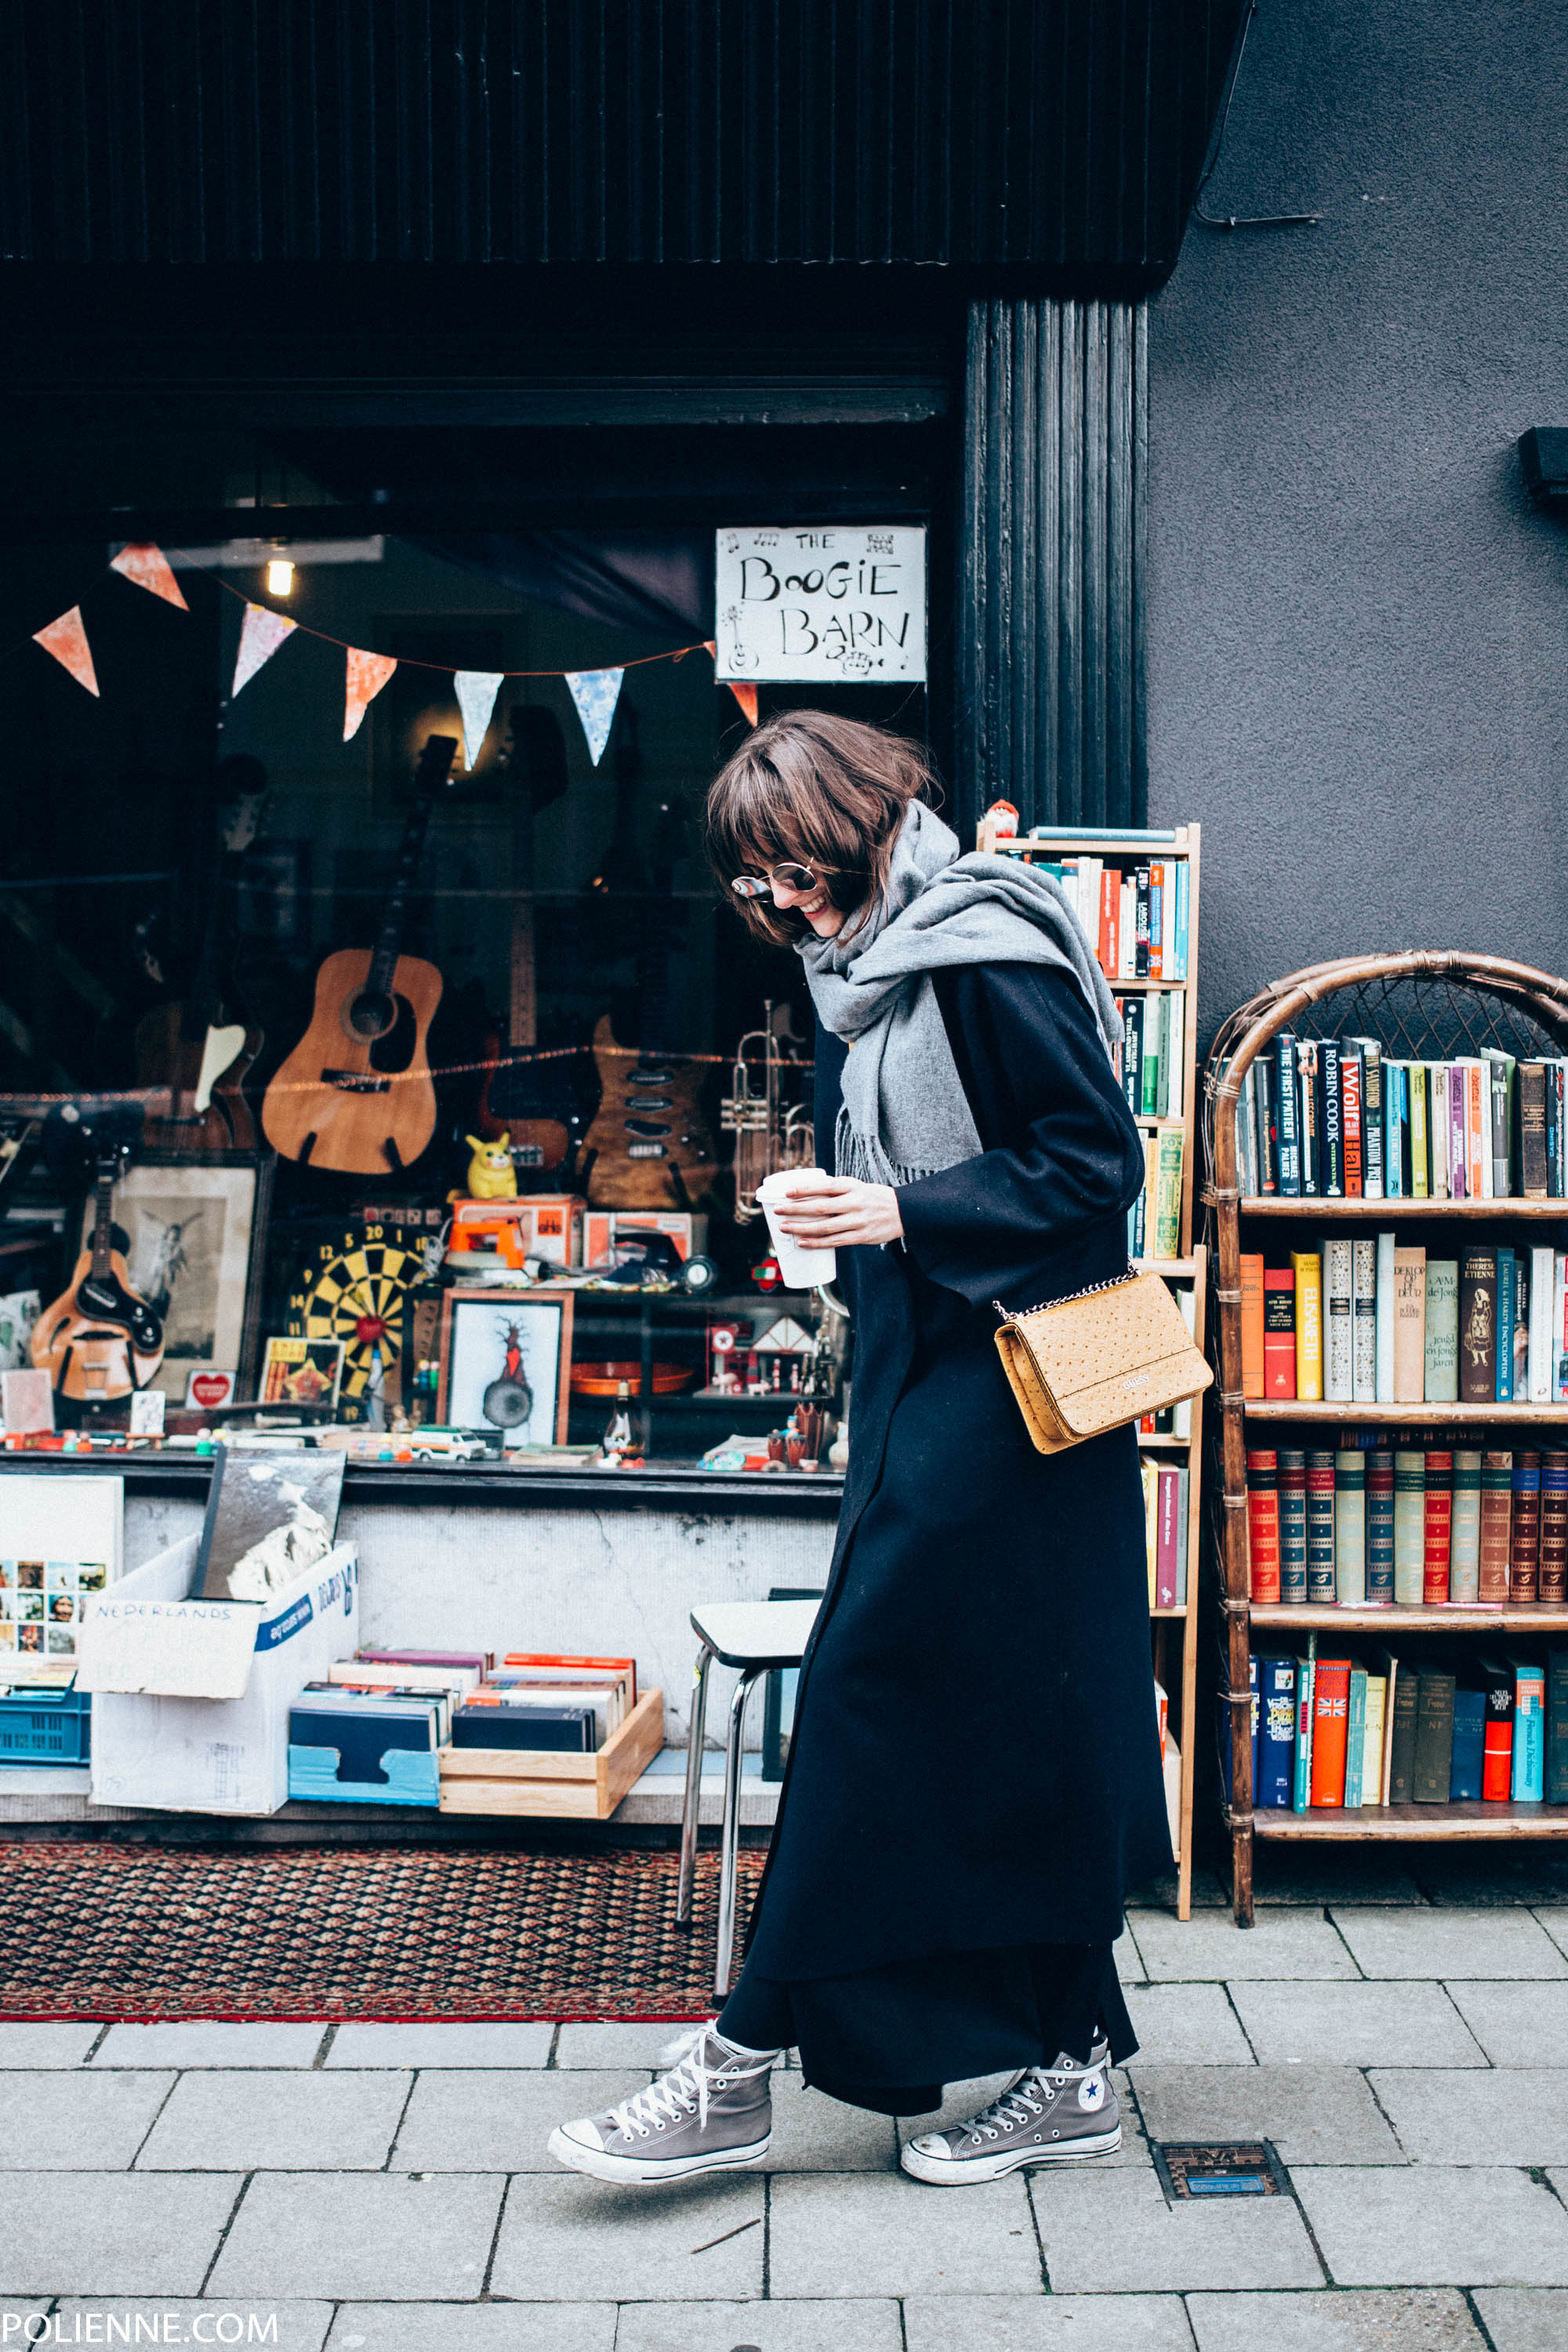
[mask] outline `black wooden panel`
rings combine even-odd
[[[1146,320],[1142,305],[997,300],[972,305],[967,363],[963,555],[958,626],[959,683],[957,803],[963,829],[998,795],[1017,805],[1022,824],[1142,825],[1147,804],[1142,687],[1142,546],[1147,444]]]

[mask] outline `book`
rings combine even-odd
[[[1514,1452],[1512,1474],[1510,1600],[1513,1605],[1536,1605],[1539,1596],[1539,1563],[1541,1518],[1540,1454],[1525,1448]]]
[[[1339,1040],[1326,1039],[1318,1042],[1321,1147],[1321,1187],[1323,1197],[1342,1198],[1345,1194],[1342,1078]]]
[[[1545,1669],[1533,1662],[1514,1658],[1510,1660],[1514,1671],[1514,1727],[1510,1799],[1514,1803],[1543,1801],[1545,1790]]]
[[[1310,1633],[1305,1656],[1299,1660],[1297,1684],[1297,1728],[1292,1777],[1292,1809],[1299,1813],[1308,1811],[1310,1801],[1313,1728],[1312,1722],[1313,1687],[1316,1661],[1316,1633]]]
[[[1348,1809],[1359,1809],[1363,1801],[1363,1793],[1366,1722],[1367,1676],[1364,1668],[1352,1662],[1350,1675],[1346,1739],[1346,1760],[1343,1804]]]
[[[1363,1195],[1370,1200],[1385,1198],[1385,1090],[1381,1045],[1369,1037],[1355,1040],[1362,1056],[1363,1131]]]
[[[1305,1452],[1294,1449],[1279,1449],[1278,1456],[1280,1577],[1280,1600],[1287,1604],[1304,1604],[1308,1597],[1307,1558],[1307,1477]]]
[[[1176,1486],[1176,1555],[1173,1606],[1185,1607],[1189,1595],[1189,1529],[1191,1475],[1188,1466],[1180,1465],[1174,1473]]]
[[[1256,1603],[1275,1603],[1280,1600],[1280,1559],[1277,1454],[1274,1449],[1249,1449],[1247,1455],[1247,1492],[1251,1601]]]
[[[1261,1277],[1262,1395],[1293,1400],[1297,1393],[1297,1343],[1295,1325],[1295,1274],[1292,1268],[1263,1268]]]
[[[1485,1606],[1507,1604],[1510,1591],[1512,1453],[1506,1451],[1484,1451],[1481,1461],[1478,1600]]]
[[[1459,1263],[1458,1325],[1458,1392],[1461,1402],[1495,1402],[1498,1362],[1498,1262],[1496,1251],[1489,1247],[1468,1248]]]
[[[1246,1401],[1261,1401],[1265,1395],[1265,1266],[1262,1254],[1243,1254],[1240,1258],[1240,1295],[1242,1357],[1242,1394]],[[1293,1300],[1292,1297],[1290,1350],[1290,1395],[1294,1389]]]
[[[1426,1065],[1427,1087],[1426,1120],[1429,1169],[1428,1198],[1448,1198],[1449,1117],[1447,1063],[1432,1062]]]
[[[457,1710],[452,1722],[451,1743],[455,1748],[504,1748],[544,1752],[594,1753],[595,1719],[594,1706],[560,1702],[551,1707],[507,1708],[467,1704]]]
[[[1365,1601],[1370,1606],[1392,1603],[1394,1598],[1394,1454],[1384,1446],[1372,1451],[1366,1455],[1365,1528]]]
[[[1237,1114],[1237,1152],[1238,1190],[1243,1199],[1255,1198],[1258,1191],[1256,1111],[1256,1089],[1253,1071],[1250,1066],[1243,1080]]]
[[[1425,1063],[1412,1062],[1406,1066],[1405,1076],[1410,1141],[1411,1173],[1410,1196],[1418,1200],[1430,1197],[1430,1153],[1427,1123],[1428,1096],[1428,1070]]]
[[[1542,1060],[1521,1061],[1518,1066],[1518,1088],[1521,1196],[1528,1199],[1548,1198],[1546,1150],[1546,1066]]]
[[[1296,1396],[1299,1401],[1321,1401],[1323,1395],[1323,1351],[1321,1262],[1316,1252],[1292,1253],[1296,1331]]]
[[[1568,1398],[1568,1254],[1555,1253],[1553,1263],[1552,1318],[1550,1344],[1552,1402],[1561,1402]]]
[[[1310,1801],[1311,1808],[1338,1808],[1344,1804],[1349,1692],[1352,1661],[1348,1658],[1320,1658],[1317,1663],[1313,1694]]]
[[[1561,1608],[1568,1604],[1568,1451],[1543,1450],[1541,1456],[1538,1596],[1541,1606]]]
[[[1306,1532],[1308,1601],[1313,1606],[1330,1605],[1336,1601],[1335,1561],[1335,1474],[1332,1450],[1308,1450],[1306,1460]]]
[[[1387,1802],[1394,1804],[1413,1803],[1417,1727],[1418,1674],[1402,1665],[1394,1685],[1394,1708],[1390,1750]]]
[[[1425,1398],[1426,1253],[1424,1246],[1404,1246],[1394,1250],[1394,1401],[1420,1403]]]
[[[1275,1101],[1276,1108],[1278,1181],[1280,1196],[1298,1197],[1301,1191],[1300,1149],[1297,1066],[1294,1035],[1283,1031],[1275,1040]]]
[[[1512,1400],[1521,1402],[1529,1400],[1529,1349],[1531,1262],[1527,1252],[1516,1252],[1514,1260],[1515,1291]]]
[[[1384,1097],[1384,1197],[1392,1199],[1408,1196],[1408,1150],[1407,1075],[1404,1064],[1384,1058],[1382,1065]]]
[[[1553,1649],[1547,1655],[1546,1801],[1555,1804],[1568,1804],[1568,1650]]]
[[[1448,1598],[1454,1603],[1476,1604],[1479,1598],[1479,1549],[1481,1456],[1479,1451],[1458,1451],[1454,1452]]]
[[[1278,1193],[1278,1142],[1274,1099],[1275,1063],[1270,1055],[1261,1055],[1251,1064],[1249,1072],[1254,1083],[1258,1194],[1271,1197]]]
[[[347,1456],[339,1452],[304,1453],[291,1450],[233,1452],[221,1442],[215,1446],[205,1514],[196,1555],[191,1598],[261,1604],[324,1559],[333,1548]]]
[[[1152,1612],[1157,1605],[1156,1591],[1158,1497],[1158,1480],[1157,1465],[1151,1460],[1140,1464],[1140,1472],[1144,1521],[1148,1604]]]
[[[1493,1181],[1490,1135],[1489,1075],[1484,1061],[1478,1055],[1466,1058],[1463,1072],[1467,1165],[1467,1197],[1476,1199],[1491,1197]]]
[[[1374,1402],[1388,1404],[1395,1401],[1394,1369],[1395,1298],[1395,1236],[1392,1231],[1375,1235],[1374,1306]]]
[[[1484,1681],[1486,1706],[1483,1760],[1482,1797],[1485,1801],[1508,1802],[1511,1790],[1514,1686],[1512,1670],[1503,1660],[1479,1660],[1477,1667]]]
[[[1323,1337],[1322,1396],[1327,1401],[1351,1401],[1353,1393],[1352,1241],[1330,1235],[1323,1240],[1321,1257]]]
[[[1427,1259],[1426,1273],[1425,1333],[1425,1401],[1428,1402],[1458,1402],[1458,1262]]]
[[[1181,1605],[1183,1535],[1184,1531],[1184,1483],[1188,1474],[1177,1465],[1162,1465],[1158,1470],[1156,1576],[1156,1605],[1163,1609]],[[1275,1591],[1278,1598],[1278,1525],[1276,1507],[1275,1542]]]
[[[1528,1402],[1551,1402],[1552,1383],[1552,1317],[1554,1281],[1554,1255],[1551,1246],[1532,1246],[1530,1253],[1527,1373]]]
[[[1424,1559],[1423,1601],[1428,1605],[1445,1604],[1450,1597],[1450,1556],[1453,1465],[1453,1454],[1446,1450],[1428,1450],[1425,1456]]]
[[[1365,1454],[1357,1449],[1342,1449],[1335,1454],[1335,1599],[1343,1606],[1363,1605],[1366,1595]]]
[[[1373,1402],[1376,1400],[1377,1350],[1376,1297],[1377,1284],[1377,1239],[1372,1236],[1355,1238],[1352,1244],[1352,1396],[1356,1402]]]
[[[1419,1452],[1400,1449],[1394,1455],[1394,1600],[1400,1605],[1418,1605],[1423,1600],[1425,1568],[1425,1455]]]
[[[1150,868],[1145,863],[1135,867],[1133,877],[1135,894],[1134,963],[1131,977],[1148,978],[1150,970]]]
[[[1181,1255],[1182,1192],[1184,1138],[1180,1130],[1162,1129],[1158,1139],[1158,1157],[1154,1212],[1154,1258],[1159,1259],[1175,1258]]]
[[[1122,1091],[1130,1110],[1137,1117],[1142,1114],[1143,1040],[1146,1000],[1141,995],[1131,995],[1116,1000],[1122,1017],[1124,1029],[1121,1071]]]
[[[1517,1294],[1516,1254],[1510,1247],[1500,1246],[1496,1251],[1498,1283],[1496,1369],[1494,1390],[1495,1402],[1512,1402],[1515,1336],[1514,1328]]]
[[[1302,1195],[1309,1197],[1320,1197],[1321,1185],[1321,1129],[1319,1113],[1317,1042],[1298,1039],[1296,1051],[1298,1102]]]
[[[1383,1802],[1385,1705],[1387,1684],[1383,1675],[1369,1672],[1366,1679],[1365,1715],[1362,1752],[1361,1803],[1363,1808]]]
[[[1423,1669],[1417,1675],[1416,1725],[1413,1769],[1413,1801],[1418,1803],[1446,1803],[1449,1801],[1456,1678],[1453,1675]]]
[[[505,1672],[525,1671],[530,1678],[540,1681],[568,1679],[586,1674],[627,1678],[632,1706],[637,1703],[637,1673],[636,1657],[579,1654],[507,1652],[500,1663]]]
[[[1344,1192],[1347,1198],[1363,1198],[1363,1062],[1361,1049],[1352,1038],[1340,1039],[1340,1063],[1342,1147],[1344,1168]]]
[[[1383,1719],[1381,1756],[1377,1784],[1377,1802],[1385,1804],[1390,1801],[1392,1750],[1396,1687],[1400,1671],[1398,1659],[1387,1649],[1373,1652],[1371,1662],[1381,1687],[1381,1700]]]
[[[1298,1664],[1294,1656],[1261,1656],[1258,1661],[1259,1675],[1259,1736],[1254,1780],[1254,1806],[1273,1809],[1289,1809],[1293,1787]]]
[[[1134,1106],[1136,1114],[1147,1119],[1160,1117],[1161,1078],[1165,1023],[1163,1010],[1165,1001],[1163,996],[1152,995],[1145,998],[1145,1026],[1142,1042],[1139,1101]]]
[[[1482,1795],[1486,1699],[1483,1689],[1458,1685],[1454,1692],[1449,1801],[1479,1801]]]
[[[1491,1198],[1505,1198],[1510,1194],[1512,1107],[1515,1092],[1517,1065],[1514,1058],[1497,1049],[1488,1049],[1482,1056],[1486,1086],[1486,1107],[1489,1116],[1489,1180]]]

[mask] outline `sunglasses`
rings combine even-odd
[[[768,894],[775,881],[793,891],[810,891],[818,886],[819,877],[810,866],[785,861],[762,876],[741,876],[732,879],[731,887],[736,896],[743,899],[753,899]]]

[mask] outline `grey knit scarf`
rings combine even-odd
[[[928,807],[911,803],[895,845],[886,902],[849,938],[806,937],[799,945],[818,1019],[848,1045],[836,1136],[837,1173],[887,1184],[908,1183],[979,1154],[981,1140],[952,1054],[931,975],[937,969],[1000,962],[1040,964],[1070,971],[1094,1012],[1108,1056],[1122,1038],[1114,999],[1058,882],[1021,861],[982,853],[960,856],[958,838]]]

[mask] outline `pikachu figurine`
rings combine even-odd
[[[491,1142],[468,1134],[464,1139],[472,1150],[468,1171],[466,1197],[477,1200],[492,1200],[516,1197],[518,1191],[517,1176],[506,1139]]]

